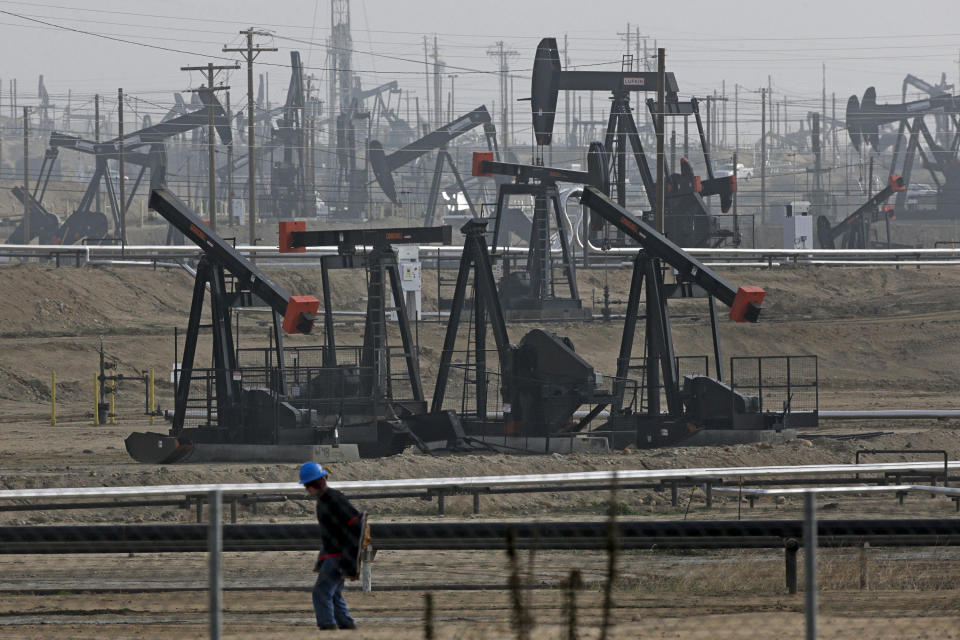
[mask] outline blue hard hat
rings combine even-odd
[[[306,462],[300,467],[299,474],[299,478],[300,484],[307,484],[315,480],[326,477],[329,472],[316,462]]]

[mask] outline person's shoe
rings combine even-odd
[[[320,626],[319,627],[320,630],[338,630],[338,626],[335,624],[329,624]]]
[[[356,623],[352,621],[348,623],[339,627],[340,629],[345,630],[353,630],[357,629]]]

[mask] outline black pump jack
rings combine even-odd
[[[435,166],[425,211],[425,226],[433,225],[444,165],[447,165],[454,176],[458,187],[464,195],[473,218],[479,217],[470,195],[448,150],[448,146],[454,139],[478,126],[483,125],[488,150],[499,158],[495,127],[485,106],[481,105],[464,115],[411,143],[387,155],[381,143],[375,139],[368,142],[368,159],[381,189],[394,204],[400,204],[393,175],[394,171],[414,161],[433,150],[437,150]]]
[[[539,43],[533,67],[531,86],[531,105],[534,130],[537,144],[546,146],[551,144],[559,90],[610,91],[611,106],[604,144],[604,149],[612,183],[616,188],[616,202],[626,207],[626,169],[627,147],[629,143],[651,207],[655,207],[656,181],[647,159],[630,103],[630,93],[639,91],[648,92],[657,90],[657,74],[653,72],[563,71],[556,38],[545,38]],[[665,73],[665,103],[661,108],[666,117],[695,117],[708,176],[706,180],[695,177],[687,159],[681,160],[680,173],[671,175],[668,164],[664,169],[669,181],[665,205],[667,218],[664,222],[667,235],[683,246],[706,246],[731,234],[718,234],[715,219],[710,216],[702,196],[720,195],[722,212],[729,210],[736,185],[733,176],[714,178],[709,150],[696,98],[686,102],[679,101],[677,81],[673,73]],[[648,99],[647,104],[651,113],[656,113],[658,108],[653,99]]]

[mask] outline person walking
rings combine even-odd
[[[300,467],[299,479],[309,495],[317,498],[317,516],[321,529],[321,548],[314,569],[318,575],[312,593],[317,625],[322,630],[357,629],[343,597],[344,577],[354,577],[360,571],[357,562],[365,526],[365,516],[352,505],[342,493],[327,486],[328,471],[316,462],[307,462]]]

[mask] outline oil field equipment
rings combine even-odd
[[[32,194],[25,194],[22,187],[14,187],[13,193],[20,201],[29,198],[30,226],[30,238],[24,238],[23,221],[16,227],[6,242],[15,244],[28,243],[36,236],[41,244],[74,244],[84,239],[101,239],[107,236],[109,226],[107,217],[95,205],[101,185],[105,185],[114,228],[118,233],[121,225],[121,212],[128,209],[142,181],[146,171],[150,170],[150,189],[165,187],[167,162],[165,142],[170,138],[207,125],[212,103],[217,133],[226,145],[232,140],[231,130],[224,111],[214,95],[208,91],[200,91],[200,98],[205,106],[200,109],[124,135],[123,139],[97,142],[58,132],[51,133],[39,175]],[[76,210],[60,224],[58,218],[44,208],[42,202],[55,164],[61,149],[68,149],[95,156],[95,169]],[[125,162],[140,167],[132,187],[126,191],[126,203],[118,202],[119,190],[108,167],[108,161],[120,159],[121,147]]]
[[[656,183],[645,153],[630,103],[630,93],[637,91],[657,91],[657,74],[652,72],[563,71],[556,38],[543,38],[538,46],[533,67],[531,86],[531,105],[535,137],[538,145],[551,145],[558,95],[561,90],[584,91],[610,91],[611,104],[604,148],[617,203],[627,206],[626,156],[629,143],[650,206],[655,207]],[[724,232],[718,229],[716,218],[710,215],[703,197],[719,194],[723,213],[729,210],[736,185],[734,176],[714,178],[709,151],[696,99],[685,102],[679,101],[677,83],[673,73],[665,73],[665,103],[661,111],[667,117],[696,117],[708,178],[703,180],[697,177],[686,159],[682,160],[679,173],[671,174],[668,166],[666,172],[668,182],[665,200],[665,233],[679,245],[692,247],[717,246],[727,239],[739,242],[736,230]],[[659,108],[652,99],[646,103],[652,113]],[[602,225],[593,225],[594,236]]]
[[[334,429],[324,429],[316,424],[315,416],[284,401],[287,381],[281,376],[274,379],[245,380],[238,364],[231,322],[231,305],[252,305],[255,298],[271,309],[277,351],[282,354],[282,333],[311,333],[319,303],[314,296],[293,296],[280,287],[215,233],[182,202],[165,189],[157,189],[151,192],[150,206],[205,252],[197,267],[193,298],[180,371],[177,381],[173,425],[168,434],[148,432],[131,434],[125,442],[128,453],[137,461],[152,463],[219,460],[270,459],[271,446],[335,444]],[[185,426],[194,382],[215,387],[215,408],[208,423],[195,427]],[[208,288],[210,293],[213,368],[205,371],[195,369],[194,362],[200,333],[204,299]],[[227,291],[227,274],[234,279],[233,291]]]
[[[207,227],[184,204],[162,189],[152,193],[151,206],[205,251],[196,271],[197,275],[170,434],[140,433],[128,437],[127,448],[135,459],[146,462],[237,460],[292,460],[314,455],[327,459],[387,455],[426,441],[456,441],[458,424],[455,414],[427,415],[396,259],[390,243],[449,241],[450,228],[397,230],[304,231],[302,222],[282,223],[281,249],[292,252],[317,242],[339,245],[338,255],[324,256],[324,345],[284,348],[283,333],[310,333],[321,302],[312,296],[291,296]],[[334,338],[329,268],[368,268],[370,281],[364,343],[359,347],[339,347]],[[270,348],[237,348],[230,322],[232,308],[259,304],[266,304],[274,320]],[[210,289],[213,342],[213,368],[204,371],[193,366],[206,287]],[[389,358],[396,356],[387,343],[387,299],[393,294],[401,333],[405,369],[399,376],[391,369]],[[369,242],[375,249],[362,255],[357,248]],[[200,417],[201,425],[186,427],[186,420]],[[227,274],[234,280],[233,290],[227,291]],[[406,396],[400,387],[403,382],[410,388]]]
[[[960,100],[944,92],[926,99],[898,104],[877,104],[875,87],[869,87],[859,101],[855,95],[849,97],[846,113],[848,135],[854,147],[859,151],[865,140],[876,151],[880,147],[879,130],[882,125],[898,123],[898,131],[893,150],[889,174],[902,176],[905,183],[911,184],[913,166],[916,156],[920,156],[923,166],[929,173],[936,187],[935,207],[908,208],[908,190],[897,192],[893,212],[902,220],[938,219],[954,219],[960,216],[960,118]],[[923,120],[929,115],[947,115],[955,125],[956,133],[947,145],[940,145]]]
[[[315,206],[315,198],[312,193],[307,193],[307,183],[305,171],[307,147],[304,132],[304,124],[306,100],[304,91],[303,68],[299,51],[290,51],[291,75],[286,98],[281,117],[276,122],[276,128],[271,128],[271,136],[273,144],[281,149],[281,159],[272,163],[270,189],[273,214],[279,218],[301,217],[307,214],[308,209]]]
[[[336,145],[335,152],[337,170],[335,177],[336,191],[330,204],[331,214],[334,218],[352,220],[362,219],[367,213],[367,203],[369,198],[367,157],[359,152],[367,147],[357,136],[372,129],[370,121],[373,114],[364,107],[364,101],[387,91],[394,92],[399,90],[395,80],[370,90],[360,90],[359,85],[359,78],[354,78],[354,88],[341,94],[340,110],[331,123],[335,136]],[[363,126],[357,126],[359,121],[367,121]]]
[[[428,414],[411,322],[412,309],[408,309],[403,283],[404,278],[394,245],[451,244],[451,226],[428,227],[307,231],[303,221],[281,222],[279,236],[281,252],[297,252],[315,246],[337,246],[337,254],[321,256],[321,270],[323,297],[324,342],[320,354],[320,368],[313,373],[309,393],[302,393],[300,402],[322,416],[334,416],[339,425],[339,441],[357,444],[362,458],[396,454],[411,443],[426,449],[426,442],[454,443],[460,436],[457,419],[450,411],[437,416]],[[339,346],[335,333],[330,271],[342,269],[364,269],[367,274],[367,304],[362,346]],[[389,320],[394,317],[400,340],[399,351],[389,344]],[[308,352],[301,348],[298,352],[302,364]],[[401,368],[395,365],[393,360],[402,360]]]
[[[764,430],[816,425],[816,409],[799,411],[792,405],[794,392],[816,390],[816,380],[795,381],[791,375],[809,376],[812,372],[799,370],[801,361],[815,372],[815,360],[785,357],[785,405],[773,411],[763,407],[763,397],[747,395],[734,388],[735,380],[724,384],[715,299],[730,307],[729,317],[736,322],[758,322],[765,291],[757,286],[734,287],[694,257],[594,187],[586,187],[583,196],[584,204],[641,246],[635,259],[615,382],[615,389],[608,423],[590,433],[609,436],[612,446],[621,447],[631,444],[641,447],[660,446],[683,442],[702,432],[722,442],[724,438],[747,438]],[[673,343],[668,305],[669,292],[664,283],[664,266],[674,269],[679,287],[697,285],[709,298],[716,378],[709,376],[707,371],[681,378]],[[645,295],[645,356],[639,368],[631,366],[641,295]],[[640,397],[628,403],[630,373],[638,368],[642,373]],[[666,412],[661,412],[661,390],[666,400]],[[731,378],[737,378],[737,371],[731,371]]]
[[[531,330],[516,346],[510,343],[487,246],[486,221],[470,220],[461,229],[465,239],[430,412],[438,417],[443,414],[448,388],[460,384],[463,396],[458,413],[466,441],[481,441],[490,447],[513,451],[550,451],[552,438],[556,443],[570,438],[562,433],[571,428],[576,410],[584,404],[603,406],[610,402],[612,395],[592,366],[576,353],[570,340],[540,329]],[[472,311],[471,343],[462,362],[454,362],[457,336],[463,334],[461,320],[464,310]],[[487,363],[487,324],[494,338],[499,365],[499,377],[489,369]],[[502,411],[493,413],[487,411],[492,387],[493,394],[499,392]],[[467,297],[472,275],[474,298],[471,304]],[[472,399],[472,406],[465,405],[468,398]]]
[[[848,249],[865,249],[869,247],[870,227],[871,223],[884,219],[889,219],[890,212],[880,210],[880,206],[895,193],[905,192],[907,187],[902,177],[897,175],[891,175],[887,186],[852,213],[835,225],[831,225],[829,218],[823,215],[817,217],[817,238],[821,249],[835,249],[839,238],[839,248]]]
[[[519,196],[533,197],[533,218],[528,227],[528,249],[525,268],[513,269],[507,255],[503,259],[504,270],[499,286],[500,300],[509,320],[582,319],[589,317],[589,310],[583,308],[577,285],[575,266],[570,244],[573,233],[568,233],[569,223],[560,202],[558,182],[592,185],[609,193],[609,179],[601,143],[592,143],[588,150],[588,172],[523,164],[495,162],[492,153],[474,153],[473,176],[505,176],[514,178],[514,183],[501,182],[498,187],[490,254],[496,259],[500,247],[506,245],[505,236],[508,229],[519,230],[524,226],[510,219],[520,217],[525,221],[522,211],[508,207],[511,198]],[[551,227],[551,212],[560,250],[559,260],[554,257]]]
[[[402,167],[410,164],[432,151],[437,150],[435,165],[425,211],[425,226],[431,226],[434,221],[444,167],[448,166],[456,181],[457,186],[463,194],[472,217],[477,218],[478,214],[454,161],[448,150],[448,145],[459,136],[482,124],[488,148],[495,156],[499,157],[495,127],[485,106],[481,105],[466,114],[409,144],[387,155],[381,142],[371,139],[368,144],[368,160],[378,183],[392,203],[400,205],[393,172]]]

